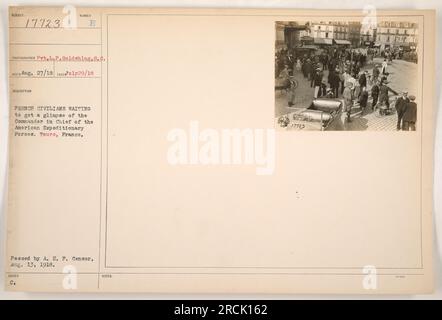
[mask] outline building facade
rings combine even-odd
[[[383,21],[378,24],[376,32],[376,42],[380,47],[382,51],[387,48],[408,47],[411,49],[415,49],[417,45],[418,41],[418,27],[416,23],[404,22],[399,22]]]
[[[360,32],[361,44],[368,46],[375,43],[376,42],[377,34],[377,29],[371,26],[365,27],[363,25]]]
[[[308,22],[308,28],[303,32],[301,32],[301,36],[308,36],[313,38],[326,39],[348,40],[349,28],[348,24],[343,22],[331,22],[322,21],[318,22]]]
[[[353,46],[358,47],[361,43],[361,23],[359,22],[348,22],[348,36],[347,40],[350,41]]]
[[[301,34],[306,28],[305,24],[299,24],[296,22],[276,21],[276,48],[284,47],[291,48],[295,47],[300,45],[300,40]]]
[[[364,47],[374,45],[382,50],[389,48],[408,48],[411,50],[416,50],[418,39],[418,27],[416,23],[406,22],[384,21],[380,22],[376,25],[366,27],[359,22],[322,21],[298,22],[277,21],[276,24],[276,46],[292,48],[298,46],[308,44],[322,44],[326,45],[337,44],[346,44],[355,47]]]

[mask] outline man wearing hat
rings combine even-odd
[[[375,82],[377,81],[380,74],[379,66],[381,65],[378,64],[377,63],[373,69],[372,73],[373,81]]]
[[[334,92],[331,88],[327,88],[326,91],[325,98],[335,98]]]
[[[321,71],[321,68],[317,68],[313,79],[314,93],[314,98],[318,98],[318,97],[320,94],[320,90],[322,87],[322,83],[323,75]]]
[[[362,114],[365,112],[367,106],[368,100],[368,92],[367,87],[362,87],[361,92],[359,98],[359,102]]]
[[[358,80],[360,85],[361,89],[367,86],[367,79],[368,71],[363,72],[361,75],[360,75]]]
[[[337,70],[330,70],[329,73],[328,80],[330,84],[330,87],[335,97],[338,97],[338,92],[340,81],[339,75]]]
[[[351,122],[351,118],[350,118],[352,106],[353,106],[353,94],[351,89],[352,85],[349,81],[345,86],[344,93],[343,91],[344,105],[343,115],[344,114],[346,118],[345,120],[348,122]]]
[[[405,109],[402,120],[403,120],[402,130],[407,131],[412,130],[410,131],[414,131],[416,130],[416,126],[415,126],[417,118],[417,104],[414,102],[416,98],[414,95],[410,95],[409,98],[410,101],[405,104]]]
[[[304,77],[308,79],[310,75],[311,71],[311,60],[308,58],[307,57],[305,61],[302,65],[302,69]]]
[[[405,111],[406,105],[409,101],[408,97],[408,93],[407,91],[403,91],[401,96],[397,99],[395,104],[395,108],[397,112],[397,118],[398,116],[397,123],[397,130],[400,130],[402,127],[402,119]]]
[[[387,59],[385,58],[382,64],[382,74],[385,75],[387,74],[387,70],[388,64]]]
[[[375,81],[371,89],[372,103],[372,110],[374,111],[376,107],[378,101],[379,93],[379,85],[378,81]]]
[[[381,82],[381,84],[379,87],[379,103],[384,105],[389,109],[390,107],[388,93],[390,90],[388,86],[387,87],[388,82]]]

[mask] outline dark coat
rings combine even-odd
[[[414,102],[407,102],[405,105],[405,109],[403,117],[403,121],[408,122],[413,122],[415,123],[417,119],[417,104]]]
[[[380,72],[380,71],[376,66],[373,70],[373,77],[376,78],[379,76]]]
[[[379,94],[380,90],[378,85],[373,85],[372,90],[371,88],[371,92],[372,96],[379,96]]]
[[[311,62],[306,62],[305,65],[305,71],[308,75],[309,74],[312,72],[312,66]]]
[[[340,79],[338,74],[334,71],[330,71],[330,73],[328,79],[331,88],[335,88],[339,87]]]
[[[389,88],[384,84],[382,84],[379,89],[380,91],[380,93],[379,98],[380,102],[387,101],[388,103],[388,96]]]
[[[396,110],[399,114],[401,114],[405,111],[406,105],[409,101],[409,99],[404,99],[403,97],[399,97],[396,102],[395,106]]]
[[[314,85],[317,86],[321,86],[322,82],[322,78],[323,78],[322,74],[319,72],[317,72],[314,77]]]
[[[367,81],[366,76],[365,74],[361,74],[359,78],[359,83],[361,87],[366,87],[367,85]]]
[[[361,108],[365,108],[367,106],[368,96],[368,92],[366,91],[362,91],[360,97],[359,96],[359,101]]]

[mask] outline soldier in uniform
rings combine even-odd
[[[353,94],[351,89],[352,85],[351,83],[347,83],[343,93],[344,103],[344,110],[343,114],[344,114],[346,118],[344,119],[348,122],[351,122],[351,118],[350,118],[352,106],[353,106]]]
[[[380,94],[379,95],[379,102],[380,104],[384,104],[387,108],[388,109],[390,108],[389,95],[387,94],[391,91],[394,94],[398,94],[388,86],[387,87],[388,81],[381,81],[381,83],[379,89]]]
[[[414,95],[410,95],[409,98],[410,101],[405,104],[405,109],[402,120],[403,120],[402,130],[407,131],[412,130],[410,131],[414,131],[416,130],[416,126],[415,126],[417,118],[417,104],[414,102],[416,98]]]
[[[402,127],[402,120],[406,106],[406,105],[409,101],[407,94],[408,96],[408,94],[405,90],[402,94],[402,96],[397,99],[395,105],[396,110],[398,119],[397,120],[397,130],[400,130]]]
[[[312,79],[312,87],[314,87],[314,98],[318,98],[321,94],[322,84],[323,75],[320,68],[318,68],[317,67],[316,72]]]
[[[371,89],[372,101],[372,107],[373,111],[375,110],[378,100],[379,92],[379,88],[378,81],[376,81],[373,85]]]
[[[289,80],[289,86],[287,90],[288,106],[289,107],[293,107],[295,100],[296,93],[295,91],[298,85],[297,81],[292,77],[290,77]]]
[[[359,97],[359,102],[362,114],[364,113],[367,105],[368,98],[368,94],[367,89],[366,87],[362,87],[361,93]]]
[[[328,80],[330,84],[330,87],[335,97],[338,97],[338,93],[339,89],[340,79],[337,71],[330,68]]]
[[[372,75],[373,81],[377,81],[380,74],[379,66],[378,64],[373,68]]]

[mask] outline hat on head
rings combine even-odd
[[[412,102],[413,101],[417,98],[413,95],[410,95],[409,98]]]

